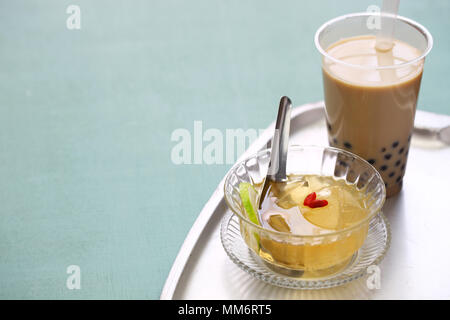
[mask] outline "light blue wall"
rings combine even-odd
[[[123,1],[30,1],[4,1],[0,2],[0,254],[0,298],[158,298],[169,269],[192,223],[230,165],[174,165],[169,158],[172,147],[171,134],[178,127],[192,131],[194,120],[202,120],[204,128],[264,128],[274,119],[279,96],[288,94],[296,105],[323,99],[319,59],[313,44],[314,31],[326,20],[345,13],[363,11],[371,4],[381,5],[381,1],[263,1],[259,0]],[[420,109],[450,114],[448,85],[449,59],[450,1],[402,1],[400,13],[426,25],[434,36],[435,46],[427,61],[419,105]],[[66,287],[66,267],[72,264],[80,265],[82,272],[82,289],[70,291]],[[72,3],[81,7],[81,30],[69,31],[66,27],[66,9]]]

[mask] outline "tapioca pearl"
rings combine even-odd
[[[386,151],[386,148],[384,146],[381,150],[382,153]]]
[[[367,180],[369,177],[370,176],[368,172],[364,171],[364,172],[360,174],[360,179],[358,180],[362,181],[367,182]]]
[[[385,182],[384,184],[386,188],[388,187],[388,183]]]
[[[396,182],[397,183],[398,183],[402,180],[402,176],[401,175],[397,177]]]
[[[376,163],[376,160],[371,158],[371,159],[366,160],[368,161],[368,164],[369,162],[372,166],[373,165]]]
[[[394,171],[388,174],[390,175],[387,175],[391,178],[395,175],[395,171]]]
[[[392,157],[392,155],[388,153],[389,154],[385,154],[384,157],[387,161],[388,160]]]
[[[382,165],[380,168],[381,171],[386,171],[388,168],[388,166],[386,165]]]
[[[338,165],[345,167],[348,167],[349,166],[345,161],[341,160],[339,160],[338,163]]]
[[[351,143],[350,143],[346,141],[347,142],[343,142],[345,143],[343,144],[345,148],[352,149],[352,147]]]
[[[404,152],[405,149],[406,148],[402,147],[400,148],[398,153],[401,154]]]
[[[404,163],[401,167],[401,171],[404,171],[405,169],[405,165]]]
[[[399,143],[400,142],[396,141],[392,144],[392,148],[396,148],[399,144]]]
[[[401,164],[401,160],[397,160],[395,163],[396,168],[397,167]]]
[[[411,133],[408,137],[408,142],[410,142],[412,136]]]
[[[329,122],[327,122],[327,127],[330,132],[331,132],[332,128]]]

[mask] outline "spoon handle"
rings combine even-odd
[[[283,96],[280,101],[274,135],[272,143],[271,158],[268,171],[267,178],[273,181],[278,182],[286,180],[286,166],[290,127],[290,117],[292,106],[291,100],[287,97]]]

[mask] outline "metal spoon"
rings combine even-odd
[[[448,126],[443,128],[438,131],[438,138],[443,142],[450,145],[450,126]]]
[[[448,126],[441,128],[437,129],[433,128],[417,127],[414,128],[414,132],[423,135],[439,140],[445,143],[446,144],[450,145],[450,126]]]
[[[286,170],[287,155],[290,129],[290,117],[292,106],[291,100],[287,97],[283,96],[280,101],[274,135],[272,141],[271,157],[267,174],[264,183],[259,201],[259,207],[261,210],[261,206],[272,182],[283,182],[287,181]]]

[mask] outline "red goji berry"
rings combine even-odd
[[[310,194],[305,198],[303,205],[304,204],[305,206],[309,206],[310,203],[316,199],[316,193],[314,192]]]
[[[309,207],[314,208],[323,207],[327,205],[328,203],[328,201],[326,200],[321,200],[315,199],[317,200],[314,200],[309,203]]]

